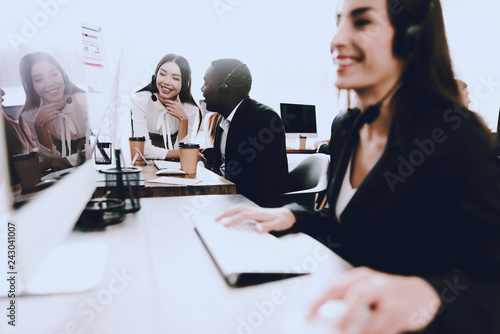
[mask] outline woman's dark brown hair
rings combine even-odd
[[[460,105],[459,91],[454,76],[446,36],[440,0],[402,0],[398,1],[399,6],[394,6],[394,0],[388,0],[387,3],[389,20],[395,31],[393,42],[393,55],[404,62],[404,69],[400,79],[400,86],[391,100],[390,107],[395,124],[396,134],[400,142],[405,141],[410,136],[412,125],[417,118],[422,116],[422,112],[436,106],[448,108],[455,104]]]

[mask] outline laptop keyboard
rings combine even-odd
[[[276,237],[266,233],[262,234],[257,231],[254,223],[248,222],[230,227],[224,227],[221,222],[215,222],[213,218],[202,216],[192,217],[198,234],[221,269],[223,271],[227,273],[236,272],[289,272],[291,267],[289,264],[289,255],[284,246]]]
[[[180,170],[181,168],[180,162],[172,161],[158,160],[154,160],[154,164],[159,170],[166,169],[171,169]]]

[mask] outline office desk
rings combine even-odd
[[[286,151],[286,153],[291,154],[313,154],[317,152],[317,149],[311,148],[300,149],[294,148],[287,148]]]
[[[118,333],[177,333],[231,334],[236,333],[320,333],[314,330],[314,323],[307,328],[299,319],[308,309],[310,304],[340,273],[349,267],[346,263],[314,240],[302,234],[286,236],[284,241],[293,245],[293,250],[300,253],[300,266],[310,269],[313,273],[308,276],[298,277],[245,288],[231,288],[225,283],[192,227],[190,217],[196,214],[217,215],[235,204],[248,201],[239,195],[209,195],[143,199],[141,203],[142,209],[135,214],[128,215],[122,224],[108,227],[105,231],[95,232],[73,231],[68,242],[101,241],[109,244],[109,256],[104,276],[99,286],[87,292],[74,294],[17,298],[18,314],[17,326],[13,329],[4,318],[0,326],[0,333],[42,333],[46,334],[73,333],[97,334]],[[0,307],[5,305],[6,299],[0,299]]]
[[[158,177],[155,173],[159,170],[153,165],[145,166],[140,166],[142,169],[141,175],[144,181],[141,184],[139,191],[141,197],[155,197],[178,196],[201,195],[226,194],[236,194],[236,188],[235,184],[204,168],[198,167],[196,175],[182,175],[174,177],[202,180],[198,183],[193,185],[180,185],[166,184],[147,182]],[[101,172],[98,178],[98,185],[94,197],[98,197],[103,196],[106,191],[105,182],[104,184],[105,177]]]

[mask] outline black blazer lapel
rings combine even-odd
[[[242,103],[238,106],[232,119],[228,130],[227,139],[226,143],[230,143],[230,145],[226,145],[226,157],[231,159],[233,152],[237,152],[237,148],[242,140],[245,140],[240,136],[246,132],[242,131],[242,127],[247,126],[246,122],[248,121],[246,117],[246,106],[249,100],[250,99],[244,99]]]
[[[370,205],[383,199],[391,191],[383,174],[388,171],[393,171],[397,166],[397,155],[400,153],[395,144],[394,130],[391,128],[386,146],[382,154],[371,170],[367,174],[361,183],[342,213],[340,219],[346,221],[357,221],[362,211],[369,210]],[[343,178],[346,172],[349,161],[353,150],[358,141],[358,127],[355,123],[351,128],[351,132],[348,135],[349,142],[346,146],[348,152],[341,157],[342,161],[338,169],[337,177]],[[342,182],[337,182],[335,191],[337,198]],[[388,190],[381,193],[381,189]]]
[[[354,148],[358,141],[357,125],[360,114],[359,109],[349,109],[346,115],[341,116],[338,120],[334,120],[330,145],[333,145],[330,152],[331,156],[330,173],[330,181],[328,199],[331,210],[335,210],[335,208],[342,181],[336,182],[332,182],[337,178],[343,178],[346,172],[353,148]]]

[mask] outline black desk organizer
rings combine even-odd
[[[105,175],[105,186],[108,191],[107,195],[112,195],[108,197],[93,199],[88,202],[77,224],[78,226],[88,228],[104,228],[109,225],[117,224],[123,221],[126,213],[133,213],[141,209],[140,204],[139,189],[141,181],[141,174],[142,168],[138,167],[126,167],[122,168],[121,159],[121,150],[115,150],[116,167],[99,171]]]

